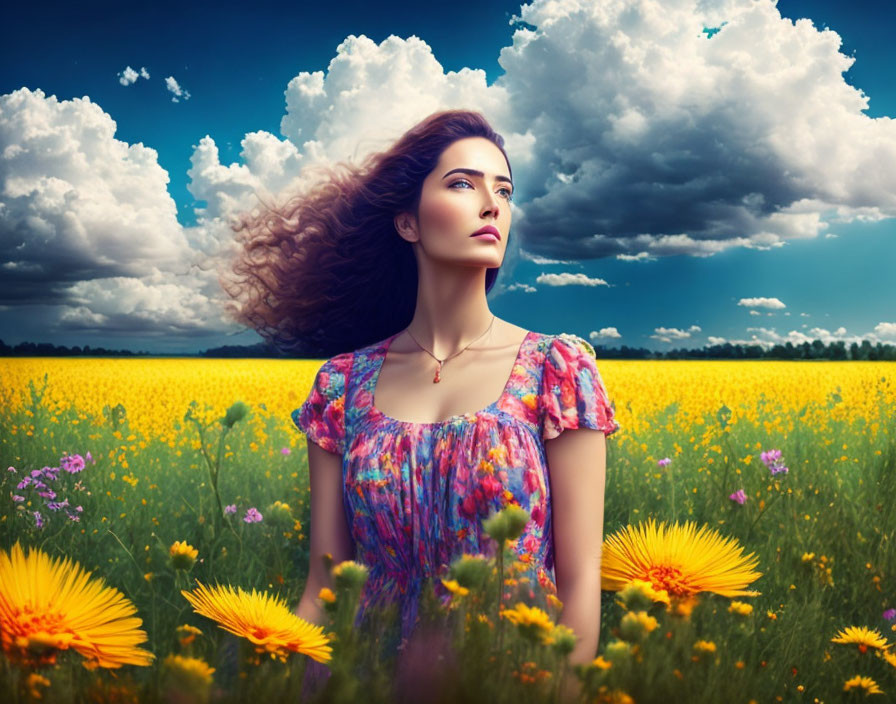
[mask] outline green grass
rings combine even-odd
[[[893,588],[896,567],[894,497],[896,493],[896,447],[892,434],[896,408],[880,405],[881,434],[872,438],[866,430],[872,419],[833,420],[823,433],[797,421],[788,437],[769,437],[759,425],[708,414],[698,434],[712,433],[712,443],[691,442],[692,428],[669,434],[665,416],[646,426],[659,429],[641,437],[609,440],[604,536],[647,518],[708,524],[758,556],[761,578],[749,586],[762,596],[742,599],[755,607],[748,617],[728,613],[730,599],[705,593],[689,620],[676,619],[654,607],[660,626],[645,637],[636,655],[615,660],[598,683],[627,692],[637,702],[707,702],[842,701],[844,681],[857,674],[871,676],[889,697],[896,691],[896,669],[870,651],[829,641],[846,626],[866,626],[896,638],[881,613],[896,604]],[[280,450],[295,443],[296,430],[284,419],[254,415],[234,423],[218,453],[221,424],[203,430],[205,453],[191,445],[201,437],[197,425],[187,420],[174,429],[175,447],[150,437],[144,449],[132,450],[126,412],[75,424],[79,410],[72,408],[53,419],[38,405],[17,413],[0,412],[0,548],[7,550],[17,541],[55,556],[71,557],[134,601],[157,662],[149,668],[126,667],[116,673],[84,671],[73,652],[61,655],[57,666],[44,673],[52,681],[44,701],[113,701],[109,687],[123,686],[137,692],[142,702],[166,697],[161,660],[182,651],[175,628],[188,622],[204,631],[191,650],[217,668],[211,700],[238,701],[242,695],[294,702],[306,657],[294,655],[287,667],[274,662],[239,673],[246,645],[195,613],[179,592],[195,579],[274,592],[295,607],[307,577],[309,509],[307,463],[303,448],[284,455]],[[61,472],[56,493],[83,507],[78,523],[47,509],[32,491],[30,507],[11,499],[23,474],[58,463],[63,452],[85,454],[89,450],[96,461],[75,476]],[[602,594],[600,653],[618,637],[618,624],[625,612],[609,591]],[[176,539],[197,547],[200,558],[187,576],[171,568],[167,550]],[[2,657],[0,688],[19,700],[24,674]],[[266,510],[276,500],[287,502],[303,528],[297,533],[289,520],[274,526]],[[772,478],[756,450],[780,449],[790,472]],[[503,701],[540,701],[532,686],[508,685],[496,695]],[[376,688],[343,681],[346,700],[359,693],[376,702]],[[715,642],[716,652],[693,661],[693,644],[698,638]],[[666,468],[648,458],[663,456],[675,442],[683,448]],[[213,485],[216,471],[221,504],[237,504],[237,515],[222,517]],[[805,552],[826,556],[831,575],[801,557]],[[246,524],[241,518],[251,505],[266,515],[262,523]],[[511,642],[514,657],[537,653],[518,638]],[[749,498],[743,506],[729,500],[728,495],[742,487]],[[31,510],[40,509],[46,525],[37,529]],[[268,444],[252,451],[261,427]],[[35,426],[30,437],[21,428]]]

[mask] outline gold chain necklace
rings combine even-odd
[[[489,332],[495,320],[495,316],[493,314],[493,318],[486,331],[458,352],[444,359],[439,359],[417,341],[407,328],[405,330],[415,343],[424,351],[436,360],[438,364],[433,381],[433,383],[439,383],[441,379],[441,372],[442,364],[452,358],[459,355],[475,342]]]

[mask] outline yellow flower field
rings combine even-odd
[[[572,667],[565,660],[578,636],[561,621],[563,594],[550,594],[537,606],[521,600],[534,553],[510,549],[529,515],[513,504],[483,522],[484,531],[506,547],[499,560],[464,555],[441,581],[452,595],[447,614],[463,667],[450,675],[446,702],[558,702],[561,691],[581,691],[579,701],[806,702],[896,691],[896,594],[893,590],[896,532],[896,362],[633,361],[597,360],[621,429],[608,440],[601,579],[599,647],[592,661]],[[330,623],[321,629],[293,615],[308,578],[310,508],[306,442],[289,417],[305,401],[321,361],[164,359],[12,358],[0,361],[0,562],[7,566],[0,590],[0,686],[11,702],[142,701],[242,702],[248,699],[305,701],[304,688],[324,661],[338,673],[326,692],[327,702],[388,702],[391,671],[351,625],[368,567],[349,561],[331,567],[332,584],[315,591]],[[85,571],[77,592],[46,576],[76,563]],[[106,607],[113,596],[124,605],[115,613]]]
[[[676,413],[667,422],[691,429],[707,414],[715,413],[723,404],[733,411],[732,423],[742,416],[771,432],[784,433],[792,431],[797,419],[818,428],[833,420],[875,418],[879,402],[896,402],[896,363],[878,362],[662,361],[597,360],[599,368],[623,431],[617,438],[637,436],[655,415],[674,404]],[[52,411],[75,402],[81,411],[101,418],[103,406],[125,405],[132,430],[154,437],[171,430],[173,421],[181,419],[191,400],[198,399],[209,406],[208,419],[220,414],[238,398],[254,407],[265,406],[267,414],[289,423],[289,413],[303,402],[321,362],[312,360],[131,359],[75,358],[14,358],[2,360],[3,375],[0,400],[10,410],[21,408],[28,398],[28,382],[49,375],[45,406]],[[799,418],[792,413],[814,403],[811,413]],[[872,421],[867,430],[875,435],[881,427]],[[762,396],[774,405],[765,409]],[[831,398],[843,400],[829,408]]]

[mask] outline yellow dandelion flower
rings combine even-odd
[[[759,592],[745,590],[746,586],[762,575],[752,569],[759,563],[753,553],[742,557],[742,549],[734,539],[722,537],[718,532],[706,525],[697,530],[694,522],[666,526],[665,521],[658,525],[652,518],[636,527],[628,526],[605,539],[601,566],[602,590],[620,591],[635,578],[650,582],[656,590],[663,589],[671,596],[682,598],[705,590],[729,597],[744,596],[757,596]]]
[[[864,691],[866,695],[875,694],[882,694],[884,693],[873,679],[869,677],[859,676],[857,675],[846,681],[844,685],[843,691],[849,691],[853,689],[860,689]]]
[[[191,689],[194,687],[201,688],[209,686],[212,682],[212,675],[216,669],[211,667],[203,659],[172,654],[165,658],[163,663],[168,673],[176,678]]]
[[[127,664],[148,666],[155,657],[152,653],[136,646],[147,640],[146,633],[138,628],[143,620],[134,616],[137,608],[117,589],[105,585],[102,578],[94,578],[69,558],[53,559],[39,549],[30,549],[27,557],[17,541],[9,553],[0,550],[0,636],[4,653],[12,661],[29,667],[54,664],[59,650],[73,649],[84,657],[83,665],[89,669],[100,667],[114,669]]]
[[[869,647],[880,649],[888,649],[891,644],[887,643],[886,639],[876,630],[872,630],[865,627],[851,627],[841,630],[836,637],[832,638],[831,642],[847,644],[857,644],[860,652],[865,653]]]
[[[879,651],[882,658],[892,666],[896,668],[896,655],[886,650]]]
[[[229,586],[218,586],[209,588],[197,581],[198,587],[192,592],[181,590],[182,595],[190,602],[196,612],[218,622],[219,627],[252,642],[258,653],[269,652],[284,661],[289,654],[295,652],[301,653],[321,663],[329,662],[332,655],[329,638],[323,631],[323,627],[310,623],[299,617],[289,609],[285,601],[253,589],[250,594],[239,588],[235,590]]]
[[[449,580],[441,579],[442,584],[450,591],[454,594],[460,596],[464,596],[469,594],[469,589],[461,586],[456,580]]]
[[[171,546],[169,550],[172,565],[175,569],[188,570],[192,568],[198,556],[198,550],[185,542],[179,541],[175,541]]]
[[[554,627],[549,615],[537,607],[531,607],[522,602],[518,602],[512,609],[505,609],[500,615],[517,625],[522,635],[530,638],[543,640],[549,636]]]
[[[746,616],[751,614],[753,610],[753,606],[747,603],[734,600],[731,603],[728,608],[728,612]]]
[[[716,652],[716,646],[713,641],[701,640],[697,640],[693,646],[694,650],[701,652],[712,653]]]
[[[595,667],[602,670],[606,670],[612,668],[612,663],[608,661],[601,655],[600,655],[591,662],[591,666]]]
[[[336,601],[336,597],[334,593],[331,589],[327,587],[323,587],[319,592],[318,597],[323,601],[329,603],[333,603]]]

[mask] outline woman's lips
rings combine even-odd
[[[496,227],[491,225],[488,225],[481,228],[470,236],[477,237],[485,235],[491,235],[496,242],[501,239],[500,233]]]
[[[493,233],[489,232],[473,235],[474,238],[487,239],[493,242],[498,242],[499,238]]]

